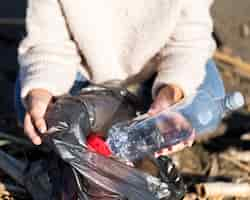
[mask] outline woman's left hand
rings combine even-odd
[[[158,94],[155,99],[148,112],[149,115],[153,116],[172,105],[178,102],[183,98],[183,94],[182,90],[178,87],[173,85],[166,85],[159,90]],[[183,142],[173,146],[166,148],[163,149],[155,153],[155,156],[158,157],[162,155],[168,155],[172,153],[180,151],[186,147],[188,146],[192,146],[193,142],[195,138],[195,133],[194,133],[185,141],[183,141]]]

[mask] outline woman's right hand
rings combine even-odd
[[[34,89],[29,92],[29,93],[26,99],[27,109],[25,116],[24,123],[24,129],[25,133],[31,140],[35,145],[40,145],[42,142],[41,137],[38,135],[45,133],[47,130],[46,123],[44,117],[48,106],[53,97],[51,93],[46,90],[42,89]]]

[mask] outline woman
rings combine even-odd
[[[73,0],[28,0],[27,23],[27,35],[21,44],[19,50],[21,97],[22,101],[26,107],[26,112],[24,122],[24,128],[27,135],[37,146],[42,142],[39,134],[46,132],[46,125],[44,119],[45,112],[52,97],[68,93],[74,82],[76,75],[79,71],[90,82],[100,84],[116,82],[122,85],[140,83],[150,78],[155,71],[157,75],[152,90],[154,101],[148,113],[154,115],[154,114],[194,92],[201,84],[205,76],[205,67],[207,62],[212,56],[215,46],[211,35],[213,26],[209,11],[213,0],[126,0]],[[177,149],[183,148],[186,144],[180,144]],[[167,149],[162,153],[169,153]]]

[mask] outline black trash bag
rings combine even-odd
[[[122,120],[131,119],[135,114],[135,101],[131,100],[129,93],[122,90],[108,90],[102,87],[98,90],[91,90],[84,92],[77,96],[66,96],[58,98],[53,104],[49,106],[46,116],[46,120],[48,128],[48,133],[44,139],[47,144],[67,163],[71,166],[74,173],[75,181],[77,184],[77,198],[84,200],[105,199],[134,200],[181,199],[184,193],[184,187],[181,181],[176,178],[177,173],[171,173],[177,169],[173,168],[169,171],[163,169],[173,163],[169,160],[156,159],[152,158],[153,162],[159,169],[159,177],[155,177],[143,171],[127,165],[114,158],[108,158],[89,150],[86,143],[86,138],[92,130],[98,131],[104,130],[113,123]],[[169,174],[174,174],[174,182]]]

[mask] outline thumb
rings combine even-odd
[[[148,112],[149,115],[153,116],[157,114],[165,109],[166,109],[171,105],[171,101],[160,96],[158,96],[155,100],[153,104],[151,106]]]
[[[44,102],[37,102],[35,103],[34,103],[29,112],[31,117],[32,122],[37,130],[41,133],[45,133],[47,130],[46,124],[44,118],[45,113],[47,109],[47,104]]]
[[[44,118],[47,108],[51,100],[52,96],[50,93],[42,91],[34,91],[30,94],[29,99],[29,112],[33,123],[36,129],[39,130],[40,133],[45,133],[47,130],[46,124]]]
[[[148,113],[151,115],[154,115],[158,113],[172,105],[178,102],[183,96],[182,90],[176,86],[170,85],[166,85],[166,86],[160,89],[159,93],[151,106],[151,107]]]

